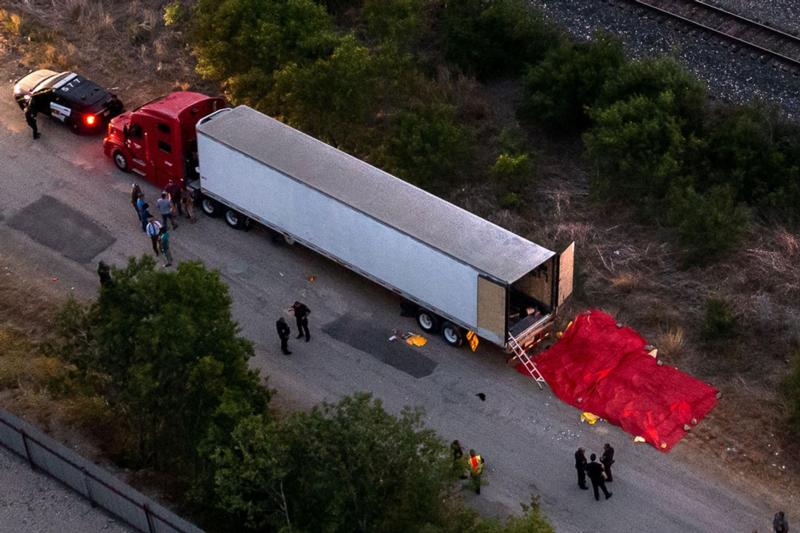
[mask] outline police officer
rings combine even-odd
[[[25,118],[27,123],[32,130],[34,140],[39,138],[40,134],[38,131],[37,121],[36,118],[37,112],[33,103],[33,98],[31,98],[28,103],[25,109]]]
[[[595,499],[599,501],[599,489],[601,489],[605,496],[605,499],[609,499],[613,494],[608,491],[605,485],[604,470],[603,465],[597,462],[596,463],[597,456],[593,452],[590,456],[590,461],[586,468],[586,472],[592,484]]]
[[[101,287],[107,287],[112,285],[113,283],[110,272],[110,268],[105,262],[101,260],[98,264],[97,272],[100,280]]]
[[[470,479],[475,491],[478,495],[480,494],[481,478],[484,465],[484,459],[479,455],[477,455],[474,449],[470,449],[468,462],[470,474]]]
[[[293,352],[288,351],[288,342],[290,335],[290,328],[283,317],[281,317],[276,321],[276,326],[277,332],[281,342],[281,350],[284,355],[289,355]]]
[[[600,461],[604,467],[606,475],[606,482],[612,482],[613,478],[612,474],[611,467],[614,463],[614,448],[607,442],[604,446],[604,450],[601,456]]]
[[[574,453],[575,459],[575,467],[577,471],[578,479],[578,485],[581,489],[588,490],[588,486],[586,484],[586,474],[587,460],[585,454],[585,449],[581,447]]]
[[[310,335],[308,327],[308,316],[310,313],[310,309],[304,304],[296,300],[292,307],[296,320],[298,331],[297,339],[304,337],[307,343],[310,339]]]

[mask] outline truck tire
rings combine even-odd
[[[212,199],[208,197],[202,196],[200,203],[202,211],[209,217],[215,217],[219,216],[221,209],[219,203]]]
[[[120,151],[118,150],[113,153],[113,159],[115,164],[118,169],[124,172],[129,172],[129,164],[127,159],[125,155]]]
[[[439,317],[424,308],[417,309],[416,318],[418,324],[422,330],[428,333],[435,333],[439,328],[440,321]]]
[[[464,333],[462,328],[448,321],[442,325],[442,336],[449,345],[456,347],[462,346],[464,342]]]
[[[247,217],[236,211],[232,209],[226,209],[224,217],[227,224],[231,227],[235,229],[244,229],[248,226],[248,221]]]

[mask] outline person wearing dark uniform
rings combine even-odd
[[[284,355],[289,355],[293,352],[288,351],[288,342],[290,335],[290,328],[283,317],[281,317],[276,321],[276,326],[277,332],[281,342],[281,350]]]
[[[779,512],[775,514],[773,521],[773,528],[775,533],[789,533],[789,525],[787,520],[783,511],[779,511]]]
[[[584,448],[580,447],[575,453],[575,467],[577,471],[578,479],[578,485],[581,489],[588,490],[588,486],[586,484],[586,473],[587,461]]]
[[[106,287],[111,286],[113,282],[111,276],[110,272],[110,268],[105,262],[101,260],[98,265],[97,271],[99,278],[101,287]]]
[[[308,327],[308,316],[310,313],[310,309],[304,304],[296,300],[292,307],[296,319],[296,323],[298,330],[298,334],[296,338],[301,338],[305,335],[305,341],[309,343],[310,337],[310,333]]]
[[[458,473],[461,479],[466,479],[464,460],[463,458],[464,454],[463,448],[458,440],[454,440],[451,444],[451,449],[453,461],[453,467],[454,471]]]
[[[37,112],[33,104],[33,99],[31,99],[26,107],[25,112],[25,118],[27,123],[32,130],[34,140],[39,138],[40,134],[38,131],[37,121],[36,118]]]
[[[595,499],[599,501],[599,489],[605,494],[605,499],[609,499],[613,494],[608,491],[605,485],[604,470],[602,464],[596,462],[597,457],[594,453],[590,455],[590,461],[586,468],[586,472],[592,484]]]
[[[612,474],[611,467],[614,463],[614,449],[607,442],[604,446],[604,450],[601,456],[600,461],[603,466],[604,466],[606,475],[606,482],[612,482],[613,478]]]

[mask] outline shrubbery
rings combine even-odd
[[[524,77],[524,101],[521,108],[521,115],[528,121],[540,123],[551,129],[563,131],[580,131],[589,124],[588,108],[595,103],[604,84],[615,77],[625,60],[621,44],[617,39],[605,34],[598,34],[593,41],[582,43],[565,42],[547,53],[542,61],[529,67]]]
[[[723,340],[731,337],[736,332],[737,322],[735,316],[728,301],[720,298],[709,298],[706,303],[705,315],[703,325],[703,337],[708,341],[714,341]]]
[[[543,58],[547,51],[559,45],[565,38],[555,26],[544,21],[539,12],[534,9],[524,0],[460,0],[445,3],[444,24],[445,51],[449,59],[464,70],[481,78],[489,78],[519,75],[526,64],[534,64]]]

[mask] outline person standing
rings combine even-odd
[[[171,221],[173,229],[177,229],[177,224],[174,219],[172,211],[173,207],[172,203],[168,196],[167,192],[162,191],[161,196],[156,202],[156,207],[162,218],[162,223],[164,227],[168,227],[168,222]]]
[[[146,226],[146,231],[151,240],[152,247],[155,254],[157,257],[159,254],[159,243],[160,231],[162,227],[160,223],[151,215],[149,215],[149,220]]]
[[[773,521],[773,528],[775,533],[789,533],[789,526],[788,521],[785,516],[785,511],[780,511],[775,514]]]
[[[160,228],[159,235],[159,249],[166,259],[166,263],[164,265],[165,268],[171,266],[172,262],[172,256],[170,248],[169,235],[168,230],[166,226]]]
[[[308,327],[308,316],[310,313],[310,309],[304,304],[296,300],[292,307],[296,320],[298,331],[297,339],[301,338],[305,335],[305,341],[309,343],[310,337],[310,333]]]
[[[605,443],[603,452],[600,459],[601,464],[605,467],[606,481],[612,483],[613,479],[611,467],[614,463],[614,449],[609,443]]]
[[[290,355],[292,352],[288,350],[288,342],[290,335],[290,328],[283,317],[281,317],[277,320],[276,325],[277,333],[280,339],[281,343],[281,350],[284,355]]]
[[[470,449],[468,461],[470,472],[470,480],[477,495],[480,495],[481,478],[484,465],[484,461],[482,457],[476,453],[474,449]]]
[[[185,215],[190,221],[190,222],[195,223],[197,220],[194,215],[194,201],[193,194],[189,191],[184,191],[184,194],[181,196],[182,200],[183,208]]]
[[[463,460],[464,452],[462,446],[458,440],[454,440],[451,444],[450,448],[452,453],[453,463],[453,471],[458,474],[460,479],[466,479],[467,477],[465,473],[464,464],[464,458]]]
[[[33,97],[31,97],[25,109],[25,118],[28,125],[32,130],[33,134],[33,139],[35,140],[39,138],[40,134],[38,131],[37,119],[36,118],[37,112],[33,103]]]
[[[584,490],[588,490],[588,486],[586,484],[586,474],[587,460],[585,454],[585,448],[579,447],[575,454],[575,467],[577,471],[578,479],[578,486]]]
[[[149,211],[149,205],[144,199],[143,194],[137,202],[137,206],[139,206],[140,210],[139,214],[141,221],[142,231],[146,233],[146,226],[150,218],[152,218],[152,215]]]
[[[139,202],[140,198],[142,199],[142,203],[144,202],[143,197],[142,191],[140,187],[137,183],[133,183],[131,191],[131,203],[138,216],[140,217],[141,209]]]
[[[172,180],[169,180],[165,190],[168,195],[177,214],[177,216],[182,216],[183,214],[181,203],[182,203],[182,190],[181,186],[176,183]]]
[[[604,494],[607,501],[613,494],[608,491],[605,485],[604,472],[603,466],[600,463],[596,462],[597,456],[593,452],[590,456],[590,461],[586,468],[586,472],[592,484],[595,499],[599,502],[599,488]]]
[[[110,272],[110,268],[105,262],[101,260],[98,264],[97,272],[100,280],[101,287],[110,287],[113,283]]]

